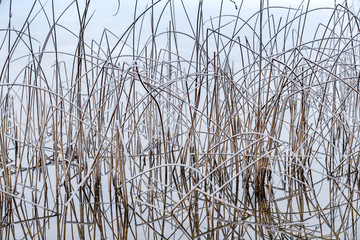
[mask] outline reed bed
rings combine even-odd
[[[0,7],[8,7],[8,23],[0,31],[0,110],[0,239],[359,239],[359,227],[360,97],[359,83],[360,79],[359,14],[345,2],[330,8],[311,8],[310,2],[294,7],[276,7],[262,0],[258,9],[244,18],[248,10],[236,1],[220,1],[216,16],[209,16],[205,9],[207,1],[200,1],[194,6],[183,0],[135,1],[132,9],[122,7],[125,1],[112,4],[119,9],[112,18],[129,11],[134,19],[119,32],[115,29],[104,29],[99,36],[89,37],[98,23],[92,21],[94,14],[90,1],[72,1],[62,9],[56,7],[55,1],[34,1],[21,25],[14,27],[14,1],[0,1]],[[77,25],[74,29],[63,20],[70,12]],[[328,17],[325,22],[313,22],[319,15]],[[40,21],[47,27],[36,28]]]

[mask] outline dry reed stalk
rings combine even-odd
[[[5,239],[71,238],[88,239],[203,239],[251,238],[266,239],[289,238],[332,238],[355,239],[360,236],[357,230],[359,215],[359,131],[358,16],[346,3],[333,8],[312,9],[310,2],[297,8],[276,8],[261,0],[257,13],[246,17],[246,9],[230,1],[219,1],[216,16],[208,16],[206,2],[199,1],[194,10],[184,1],[152,1],[146,6],[139,0],[133,3],[133,18],[124,31],[106,28],[97,39],[89,39],[90,28],[99,24],[92,20],[93,3],[74,1],[58,13],[59,4],[52,0],[49,7],[35,0],[23,25],[17,30],[13,25],[14,2],[10,0],[8,21],[1,31],[0,55],[7,57],[1,60],[0,87],[0,171],[0,236]],[[330,12],[328,22],[317,26],[313,35],[307,36],[315,15]],[[63,24],[63,17],[73,11],[78,18],[77,29]],[[34,29],[35,20],[44,20],[48,29],[43,40]],[[63,48],[66,36],[73,37],[68,49]],[[119,1],[118,17],[126,10]],[[276,15],[283,10],[287,17]]]

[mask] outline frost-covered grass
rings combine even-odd
[[[270,239],[359,239],[360,147],[360,77],[359,14],[345,3],[329,8],[314,9],[306,3],[296,8],[268,6],[266,1],[253,13],[236,1],[219,1],[217,15],[209,15],[207,1],[194,4],[179,0],[136,1],[130,9],[124,0],[113,4],[109,19],[115,19],[122,14],[132,14],[133,20],[129,23],[118,22],[119,28],[101,30],[99,36],[92,37],[98,24],[90,1],[74,1],[62,8],[51,2],[34,1],[20,25],[14,25],[15,1],[0,1],[0,7],[9,7],[8,26],[0,28],[0,231],[1,239]]]

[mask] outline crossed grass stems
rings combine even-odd
[[[236,3],[221,1],[218,17],[206,18],[202,2],[198,3],[197,16],[191,16],[184,1],[152,1],[145,9],[136,1],[133,15],[135,21],[119,36],[106,28],[98,41],[86,41],[86,31],[97,22],[91,22],[90,1],[83,3],[74,0],[64,12],[76,7],[79,21],[78,34],[60,23],[61,17],[43,7],[37,12],[42,2],[35,1],[21,30],[12,28],[11,17],[7,29],[2,29],[1,55],[6,57],[2,62],[0,80],[1,135],[0,234],[2,239],[69,239],[225,239],[287,239],[294,238],[353,239],[358,237],[359,200],[359,72],[359,17],[345,3],[330,9],[310,9],[308,3],[297,8],[274,8],[261,1],[259,11],[246,19],[242,19],[242,6],[233,5],[233,15],[223,14],[223,6]],[[50,28],[45,40],[33,38],[31,19],[44,16]],[[312,40],[305,40],[310,16],[330,12],[328,23],[318,24]],[[72,53],[60,49],[60,30],[76,38],[77,45]],[[177,30],[176,16],[184,14],[186,30]],[[286,18],[280,18],[274,13],[279,10],[286,12]],[[15,57],[18,49],[26,49],[26,55]],[[15,69],[24,58],[26,62],[16,74]],[[46,68],[48,59],[54,62],[50,71]]]

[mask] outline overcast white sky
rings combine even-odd
[[[100,41],[104,28],[108,29],[118,37],[120,37],[132,22],[134,18],[135,1],[131,0],[120,0],[120,8],[118,12],[118,0],[95,0],[90,2],[89,16],[93,15],[89,25],[87,26],[85,38],[87,43],[91,43],[91,40]],[[59,51],[68,52],[73,53],[77,43],[76,37],[71,35],[70,31],[77,35],[79,31],[79,21],[75,2],[68,0],[54,1],[55,7],[55,16],[59,19],[57,30]],[[52,1],[37,0],[33,12],[29,18],[30,26],[29,30],[31,35],[39,41],[38,45],[34,40],[34,48],[42,46],[49,32],[52,25]],[[11,28],[20,30],[26,19],[34,1],[28,0],[12,0],[12,9]],[[315,28],[320,23],[326,24],[332,12],[331,10],[310,13],[307,22],[307,33],[311,37]],[[171,0],[175,6],[177,31],[190,32],[191,28],[181,4],[181,0]],[[9,14],[9,6],[10,0],[2,0],[0,7],[0,40],[3,41],[8,24]],[[204,0],[203,7],[204,20],[208,20],[219,15],[221,0]],[[240,12],[240,17],[246,19],[259,10],[259,6],[260,0],[244,0]],[[190,0],[183,0],[184,4],[191,22],[195,24],[197,15],[198,1]],[[265,0],[265,5],[289,7],[298,8],[302,0]],[[238,0],[223,0],[223,4],[222,14],[236,15],[237,13],[235,6],[240,7],[242,2]],[[310,0],[310,9],[322,7],[332,7],[338,3],[343,3],[343,1],[333,0]],[[169,21],[170,12],[167,9],[160,21],[159,33],[167,30]],[[144,20],[144,26],[141,32],[144,43],[149,37],[150,16],[148,15]],[[139,0],[136,15],[141,14],[150,4],[152,0]],[[288,11],[287,9],[278,10],[272,9],[271,12],[277,19],[286,18]],[[164,0],[155,6],[156,20],[160,18],[160,14],[165,5],[168,1]],[[0,51],[0,64],[4,61],[4,57],[6,53],[4,46]],[[18,47],[17,52],[13,58],[18,57],[25,53],[21,52],[22,47]],[[83,8],[85,0],[78,1],[80,8]],[[110,45],[115,43],[117,38],[109,39]],[[359,12],[358,6],[354,6],[354,11]],[[43,4],[45,11],[40,10]],[[185,39],[182,47],[186,47]],[[12,39],[17,35],[13,32]],[[351,0],[347,4],[352,5]],[[70,6],[65,12],[66,6]],[[225,16],[223,22],[227,21]],[[137,27],[139,32],[140,27]]]
[[[120,9],[117,15],[115,16],[118,6],[118,0],[93,0],[90,5],[91,6],[90,13],[94,13],[92,21],[91,30],[95,35],[102,32],[103,28],[114,29],[118,29],[119,33],[126,28],[133,18],[133,14],[135,2],[134,0],[120,0]],[[12,26],[16,29],[20,29],[25,20],[32,5],[33,1],[29,0],[17,0],[12,2]],[[208,19],[211,15],[213,17],[219,15],[220,0],[205,0],[203,5],[204,11],[204,19]],[[60,23],[72,29],[72,25],[77,26],[78,22],[75,4],[73,4],[61,18]],[[256,0],[244,0],[240,16],[246,18],[258,10],[260,1]],[[0,30],[8,27],[9,4],[10,0],[2,0],[0,7]],[[268,2],[272,6],[280,6],[297,8],[302,2],[308,1],[296,0],[265,0],[265,6]],[[335,0],[310,0],[310,8],[325,7],[332,7],[337,3],[343,3],[343,1]],[[236,14],[235,4],[239,7],[243,1],[237,0],[224,0],[223,13]],[[33,32],[46,30],[46,20],[43,13],[39,13],[35,20],[36,24],[32,25]],[[183,0],[186,6],[190,16],[196,17],[198,1],[190,0]],[[65,0],[60,1],[55,1],[55,8],[56,16],[60,16],[61,12],[73,1]],[[51,19],[51,1],[38,0],[33,15],[40,10],[40,2],[43,6]],[[147,5],[151,4],[151,0],[138,0],[138,15]],[[163,5],[168,1],[161,1],[156,9],[161,10]],[[85,0],[78,1],[80,6],[84,4]],[[180,0],[173,1],[181,7]],[[348,5],[352,5],[352,1],[348,1]],[[279,14],[286,14],[286,10],[283,13],[279,12]],[[178,22],[182,21],[180,18]],[[321,18],[322,16],[317,16]]]

